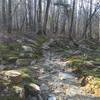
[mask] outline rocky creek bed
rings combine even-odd
[[[11,67],[9,68],[5,66],[7,65],[1,65],[0,68],[2,69],[0,72],[0,100],[100,100],[100,86],[97,86],[97,84],[93,76],[91,76],[84,78],[85,76],[79,78],[79,71],[76,73],[74,73],[74,69],[76,68],[72,68],[72,66],[74,63],[74,65],[79,67],[81,62],[83,66],[83,63],[80,58],[81,52],[78,50],[73,51],[71,50],[67,50],[64,54],[60,52],[54,52],[53,50],[43,50],[43,54],[41,59],[40,57],[38,60],[29,59],[21,57],[20,59],[18,58],[16,58],[16,65],[18,66],[12,65],[8,65]],[[85,66],[86,66],[95,70],[92,70],[98,73],[97,74],[98,76],[99,69],[99,65],[100,63],[89,62],[87,61]],[[78,55],[73,58],[71,56],[71,60],[74,62],[73,64],[70,60],[66,60],[64,56],[68,56],[65,54],[76,55]],[[32,51],[30,47],[26,50],[27,46],[23,46],[26,51],[28,50],[28,55],[30,50],[31,51]],[[46,48],[47,49],[49,48],[48,45],[44,45],[44,49]],[[95,67],[92,65],[97,65],[97,68],[93,68]],[[90,81],[89,84],[85,80],[89,80]],[[83,61],[84,60],[86,59],[82,58],[84,56],[81,57]],[[94,87],[95,89],[97,91],[94,91]],[[99,82],[100,85],[100,79],[98,82]],[[15,99],[15,94],[16,94],[16,98]],[[15,66],[14,68],[11,66]],[[24,64],[24,67],[20,67],[23,66]],[[82,70],[85,68],[83,67],[82,66],[83,69]],[[25,55],[26,53],[26,52],[24,53]],[[90,72],[88,71],[87,71],[88,73]],[[81,85],[83,84],[84,86]],[[13,93],[14,95],[11,94]],[[15,92],[16,89],[16,93]]]
[[[100,100],[100,98],[96,97],[92,94],[90,93],[86,93],[82,87],[81,88],[80,82],[76,76],[72,71],[72,69],[70,69],[67,63],[62,60],[61,55],[56,55],[55,53],[51,53],[51,54],[47,52],[47,55],[45,52],[44,58],[39,62],[37,66],[40,66],[41,68],[40,73],[41,71],[40,76],[38,73],[38,77],[40,85],[41,90],[44,98],[42,99],[45,100]]]

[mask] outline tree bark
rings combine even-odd
[[[38,3],[38,17],[37,15],[38,28],[37,34],[42,34],[42,0],[39,0]]]
[[[8,27],[7,25],[8,29],[8,33],[11,33],[12,31],[12,0],[8,0]]]
[[[72,14],[71,19],[71,23],[69,31],[69,39],[72,40],[73,40],[72,36],[73,24],[74,20],[74,16],[75,4],[75,0],[73,2]]]
[[[47,4],[46,9],[44,20],[43,27],[43,33],[46,34],[46,29],[48,18],[49,9],[51,1],[52,0],[47,0]]]
[[[4,0],[2,0],[2,22],[3,26],[2,24],[2,29],[5,30],[6,28],[6,10],[5,5],[6,1]]]

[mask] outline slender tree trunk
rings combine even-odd
[[[8,33],[11,33],[12,31],[12,0],[8,0],[8,27],[7,25],[8,29]]]
[[[33,23],[32,10],[32,0],[28,0],[28,10],[29,14],[28,12],[29,18],[29,29],[32,30],[33,28]]]
[[[33,30],[35,33],[36,29],[36,18],[37,14],[36,10],[37,6],[37,0],[34,0],[34,13],[33,26]]]
[[[56,16],[55,29],[55,33],[57,33],[58,32],[59,24],[58,25],[59,21],[60,10],[59,7],[56,13],[57,16]]]
[[[42,0],[39,0],[38,3],[38,17],[37,15],[38,28],[37,34],[42,34]]]
[[[2,0],[2,22],[3,26],[2,24],[2,29],[5,30],[6,28],[6,12],[5,5],[6,1],[4,0]]]
[[[72,14],[71,19],[71,23],[69,31],[69,36],[70,40],[73,40],[72,36],[73,24],[74,20],[74,16],[75,4],[75,0],[73,2]]]
[[[46,9],[44,20],[43,27],[43,33],[46,34],[46,29],[48,18],[49,9],[51,1],[52,0],[47,0],[47,4]]]
[[[88,35],[90,39],[92,38],[91,34],[92,36],[92,19],[90,18],[90,25],[89,34]],[[92,12],[92,0],[90,0],[90,16],[91,18]]]

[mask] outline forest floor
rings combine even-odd
[[[87,93],[84,86],[83,88],[81,85],[81,79],[78,79],[77,74],[73,73],[73,68],[72,70],[69,66],[69,62],[68,61],[64,61],[63,57],[62,59],[62,54],[51,52],[47,52],[49,51],[45,52],[44,56],[45,57],[40,60],[38,64],[33,68],[37,68],[38,71],[37,76],[39,80],[38,79],[41,88],[43,97],[44,97],[43,100],[99,100],[98,95],[96,98],[96,95],[92,93],[92,89],[91,91]],[[89,88],[91,88],[90,86]]]
[[[57,46],[53,40],[51,44],[50,41],[45,42],[44,36],[43,38],[35,41],[36,42],[32,41],[32,43],[27,42],[27,44],[25,43],[13,43],[8,45],[4,44],[0,44],[1,65],[0,66],[0,100],[100,100],[100,52],[100,48],[94,49],[96,50],[91,49],[85,45],[80,46],[85,48],[78,49],[80,48],[78,48],[72,47],[72,43],[70,48],[69,42],[67,45],[60,42]],[[93,45],[92,48],[96,48]]]

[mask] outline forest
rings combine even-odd
[[[0,100],[100,100],[100,0],[0,0]]]

